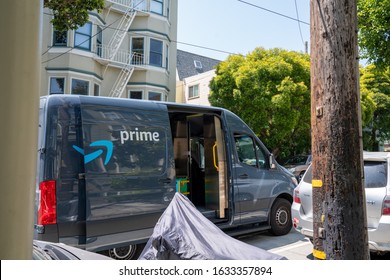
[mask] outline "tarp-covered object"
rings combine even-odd
[[[175,260],[180,259],[187,260],[191,259],[200,260],[226,260],[233,259],[242,260],[246,259],[251,260],[278,260],[286,258],[242,242],[227,235],[209,220],[200,213],[187,197],[177,192],[170,204],[160,218],[154,229],[153,233],[146,245],[139,258],[141,260]]]

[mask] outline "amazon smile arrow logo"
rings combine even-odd
[[[90,147],[106,147],[107,153],[104,161],[104,165],[107,165],[110,160],[112,156],[113,150],[113,143],[110,141],[104,140],[100,140],[94,142],[90,144]],[[97,158],[103,154],[103,149],[99,149],[89,154],[85,155],[85,150],[75,145],[73,145],[73,148],[78,152],[84,156],[84,163],[86,164],[92,161]]]

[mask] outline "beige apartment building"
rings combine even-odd
[[[222,61],[196,54],[181,50],[177,50],[176,85],[176,102],[181,103],[185,103],[195,105],[199,105],[210,106],[209,100],[210,90],[209,86],[210,82],[216,75],[215,70],[216,66]]]
[[[176,80],[177,22],[177,16],[178,0],[105,0],[105,7],[101,13],[89,12],[89,22],[75,30],[60,32],[54,30],[51,23],[52,13],[49,9],[44,9],[42,41],[42,78],[41,83],[42,95],[57,94],[76,94],[98,96],[107,96],[150,100],[175,101]]]

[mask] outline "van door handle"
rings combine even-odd
[[[247,174],[243,174],[239,175],[240,180],[241,179],[245,179],[249,178],[249,175]]]
[[[158,182],[165,184],[170,184],[172,180],[169,178],[163,178],[158,180],[160,181]]]

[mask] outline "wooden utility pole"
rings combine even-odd
[[[363,180],[363,173],[361,119],[359,89],[358,54],[357,41],[357,21],[356,0],[345,1],[335,0],[310,0],[311,18],[311,112],[313,167],[313,193],[314,245],[313,256],[318,259],[369,259],[368,239]]]

